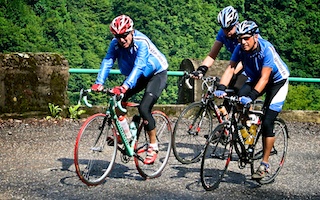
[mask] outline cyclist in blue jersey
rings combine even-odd
[[[223,45],[224,45],[229,52],[232,53],[237,45],[238,45],[238,41],[236,35],[236,26],[238,23],[238,12],[232,6],[228,6],[219,12],[217,19],[218,23],[221,27],[216,37],[216,39],[209,53],[203,61],[196,71],[192,72],[194,78],[200,78],[205,75],[209,67],[212,66]],[[234,73],[234,76],[230,85],[237,91],[239,90],[246,80],[245,76],[241,74],[243,68],[241,62],[240,62],[237,67]]]
[[[244,67],[244,74],[248,77],[247,81],[239,91],[240,102],[244,105],[252,102],[259,96],[265,93],[265,114],[262,120],[262,125],[261,129],[263,137],[263,158],[261,164],[252,176],[253,179],[260,179],[266,176],[270,169],[268,159],[275,140],[275,135],[273,131],[274,123],[275,119],[281,111],[288,91],[288,80],[290,72],[287,66],[280,57],[271,43],[258,36],[259,32],[259,29],[256,23],[252,21],[244,21],[237,26],[237,35],[239,44],[235,49],[232,55],[229,66],[228,66],[221,79],[218,87],[214,94],[220,98],[226,95],[225,90],[229,83],[235,70],[237,63],[241,61]]]
[[[104,83],[109,74],[110,70],[117,59],[120,72],[127,77],[126,78],[121,86],[117,86],[112,89],[115,94],[124,94],[123,101],[127,101],[131,96],[145,89],[139,108],[139,112],[144,121],[145,127],[148,132],[150,140],[146,159],[144,161],[145,164],[152,164],[156,159],[158,151],[158,145],[156,139],[156,124],[151,114],[151,110],[161,94],[167,83],[167,73],[168,63],[166,58],[157,48],[148,37],[139,31],[134,29],[132,20],[129,16],[121,15],[112,20],[110,26],[110,30],[114,36],[110,43],[106,56],[103,58],[97,78],[94,85],[90,88],[95,91],[102,91]]]

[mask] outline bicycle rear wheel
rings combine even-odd
[[[110,172],[114,164],[116,156],[117,150],[117,142],[116,131],[109,118],[104,114],[100,113],[92,116],[87,119],[82,126],[77,136],[74,151],[74,162],[77,174],[83,183],[89,186],[93,186],[101,184],[105,179]]]
[[[219,185],[223,178],[227,170],[229,163],[231,159],[232,151],[232,146],[230,141],[230,137],[225,135],[225,122],[217,126],[213,131],[209,138],[206,142],[205,150],[202,158],[200,175],[203,188],[208,191],[213,190],[219,187]]]
[[[173,152],[176,158],[179,162],[183,164],[187,164],[194,163],[200,161],[200,159],[204,146],[206,140],[205,135],[209,135],[211,133],[213,125],[212,112],[210,111],[208,106],[199,101],[192,103],[185,108],[181,113],[175,125],[173,133]],[[218,123],[218,120],[215,121]]]
[[[156,122],[156,136],[159,150],[158,153],[157,158],[153,164],[144,164],[143,160],[146,158],[147,148],[148,150],[149,137],[147,133],[144,128],[138,130],[142,130],[139,134],[137,142],[135,146],[135,151],[138,155],[134,157],[135,164],[138,171],[141,176],[146,179],[151,178],[155,178],[160,176],[166,165],[170,156],[171,147],[172,143],[172,132],[171,123],[168,118],[163,112],[159,111],[152,111],[152,115]]]
[[[288,145],[288,129],[283,119],[277,118],[274,124],[275,142],[270,155],[269,159],[270,169],[270,173],[267,173],[266,177],[257,181],[261,184],[267,184],[273,182],[274,180],[281,170],[285,161]],[[255,173],[255,168],[259,167],[263,155],[262,136],[260,133],[255,143],[253,161],[251,165],[251,174]]]

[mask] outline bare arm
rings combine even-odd
[[[204,60],[202,63],[202,65],[204,65],[208,67],[212,66],[215,60],[223,45],[224,44],[219,41],[215,41],[211,49],[211,50],[208,55]]]
[[[228,86],[233,76],[237,63],[233,61],[230,61],[230,63],[222,76],[220,80],[220,84],[225,85],[223,86]]]
[[[272,68],[268,67],[263,67],[261,73],[261,77],[257,83],[254,88],[257,92],[261,93],[263,91],[267,84],[269,80],[272,70]]]

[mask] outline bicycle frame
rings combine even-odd
[[[119,95],[113,94],[112,90],[107,89],[103,91],[110,96],[106,113],[99,113],[92,115],[84,122],[79,131],[76,140],[74,152],[74,162],[77,174],[82,182],[90,186],[94,186],[103,183],[105,179],[111,171],[116,159],[118,149],[121,153],[121,162],[128,163],[131,157],[134,157],[134,161],[139,174],[146,179],[159,177],[167,163],[170,156],[172,141],[172,136],[171,123],[165,113],[155,110],[151,113],[153,117],[158,125],[156,132],[156,137],[158,145],[158,150],[157,155],[151,163],[146,161],[149,151],[149,136],[148,132],[144,127],[144,123],[136,117],[133,117],[131,123],[135,123],[137,130],[135,130],[132,138],[127,139],[126,135],[118,118],[118,111],[126,113],[125,107],[138,107],[139,103],[126,102],[122,102],[123,94]],[[87,102],[87,94],[91,92],[91,89],[85,90],[80,90],[80,101],[82,99],[89,108],[93,106]],[[121,139],[121,143],[117,142]],[[130,128],[136,128],[132,126]]]
[[[246,147],[245,141],[243,139],[238,127],[238,123],[241,122],[242,125],[245,126],[244,122],[245,121],[241,119],[245,116],[245,117],[249,114],[254,114],[259,117],[258,122],[258,124],[257,124],[260,128],[261,122],[261,117],[264,113],[261,111],[257,111],[249,110],[249,108],[245,106],[244,107],[242,111],[237,110],[238,97],[234,96],[230,96],[232,97],[226,97],[224,98],[229,99],[229,102],[231,106],[231,110],[229,114],[231,117],[230,121],[227,124],[228,130],[232,131],[231,132],[231,137],[230,141],[232,142],[232,146],[234,147],[236,152],[239,157],[239,168],[244,168],[246,164],[249,164],[255,160],[260,159],[262,155],[258,157],[253,157],[253,154],[251,154],[256,145],[255,141],[261,136],[261,132],[257,130],[257,135],[253,136],[254,140],[253,144],[250,144]],[[240,146],[240,150],[238,146],[238,144]],[[239,116],[235,115],[239,114]]]
[[[109,104],[108,108],[106,112],[106,115],[111,117],[111,118],[114,122],[117,130],[125,146],[126,151],[129,157],[130,156],[131,157],[135,155],[134,149],[134,145],[137,140],[138,134],[136,135],[130,143],[129,142],[119,121],[116,111],[117,108],[122,112],[126,113],[127,111],[126,109],[122,107],[121,102],[122,102],[123,94],[122,94],[118,96],[111,93],[106,90],[103,91],[112,95],[109,99]],[[80,99],[83,94],[90,92],[91,92],[91,88],[87,90],[82,90],[80,93]],[[85,94],[83,99],[85,103],[88,107],[92,107],[92,105],[88,103],[86,96]],[[138,133],[140,132],[139,130]]]

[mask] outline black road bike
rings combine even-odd
[[[215,127],[205,142],[205,148],[202,159],[200,173],[202,186],[207,190],[213,190],[219,187],[220,183],[227,174],[228,166],[231,161],[237,161],[239,169],[243,169],[248,163],[252,175],[260,164],[263,156],[262,135],[260,130],[261,128],[261,119],[264,114],[263,111],[259,110],[249,109],[248,106],[241,106],[237,96],[224,97],[230,105],[231,109],[228,114],[229,118]],[[255,180],[261,184],[267,184],[273,182],[281,170],[284,164],[287,152],[288,144],[288,129],[284,120],[277,118],[274,124],[274,131],[276,139],[269,158],[269,163],[271,167],[271,170],[265,178]]]

